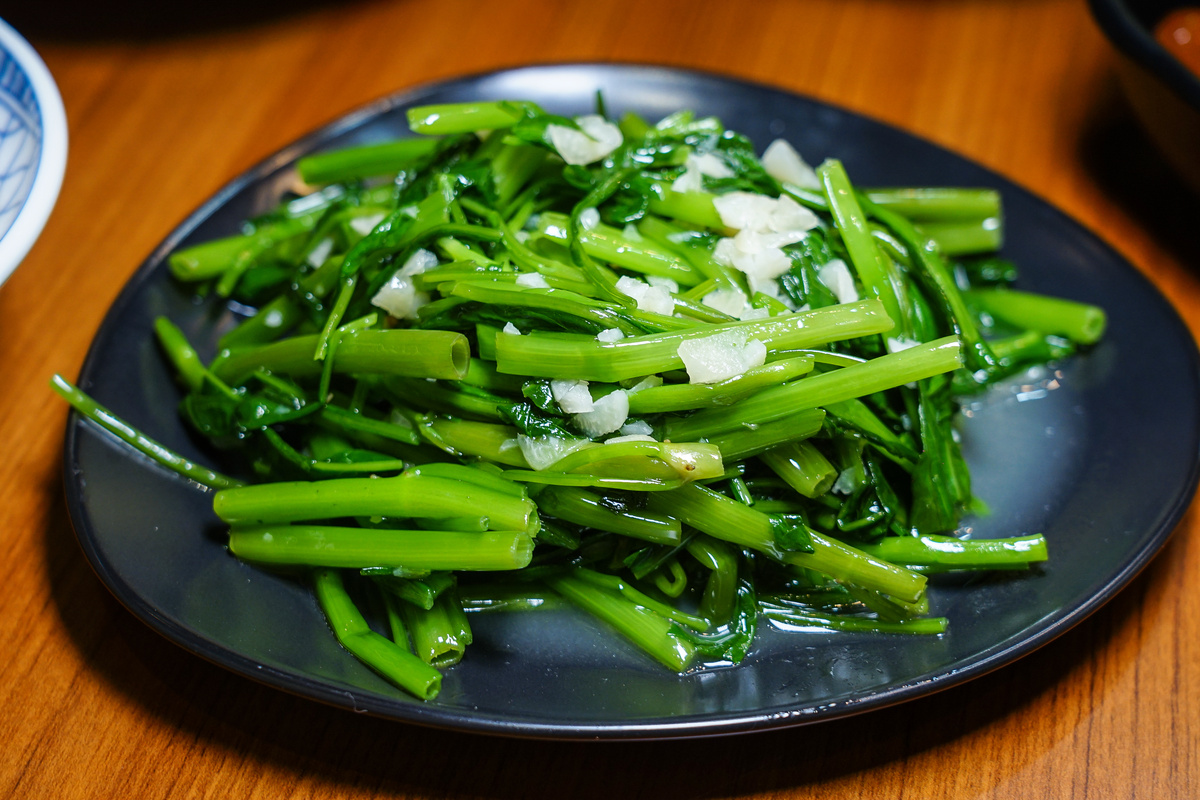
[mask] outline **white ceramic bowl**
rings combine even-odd
[[[0,20],[0,283],[4,282],[25,256],[42,230],[58,196],[65,168],[67,148],[67,125],[61,98],[49,71],[32,47],[6,23]]]

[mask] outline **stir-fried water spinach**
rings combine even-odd
[[[193,464],[135,431],[59,377],[54,385],[80,412],[168,467],[215,491],[214,512],[229,525],[229,551],[242,560],[306,573],[338,641],[369,666],[422,699],[437,695],[441,669],[465,657],[472,613],[573,605],[605,621],[672,671],[746,656],[758,625],[940,635],[948,621],[928,615],[927,576],[951,570],[1020,570],[1047,557],[1041,534],[977,542],[954,535],[962,515],[980,511],[954,426],[958,397],[1096,342],[1105,319],[1098,308],[1016,291],[1014,266],[995,255],[1002,234],[999,198],[989,189],[857,189],[837,160],[812,168],[784,141],[760,154],[745,136],[685,110],[652,124],[638,116],[563,118],[524,101],[413,108],[408,117],[416,137],[306,157],[297,167],[310,189],[246,224],[241,234],[176,252],[168,262],[176,279],[255,312],[223,337],[217,357],[206,364],[174,323],[158,320],[158,339],[186,392],[179,410],[189,426],[238,459],[242,481]]]

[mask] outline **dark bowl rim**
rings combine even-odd
[[[1200,112],[1200,78],[1158,43],[1153,34],[1134,14],[1125,0],[1087,0],[1094,18],[1104,34],[1118,51],[1159,78],[1185,102]]]

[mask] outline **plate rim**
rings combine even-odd
[[[51,73],[35,49],[10,25],[0,18],[0,49],[7,50],[30,83],[41,118],[41,137],[39,154],[32,186],[7,233],[0,237],[0,284],[4,283],[23,261],[44,228],[56,203],[64,177],[68,147],[68,124],[62,99]]]
[[[341,689],[306,675],[266,665],[212,642],[159,611],[110,568],[98,551],[79,483],[76,455],[81,430],[97,431],[72,410],[65,430],[62,471],[68,511],[76,536],[92,569],[119,602],[156,632],[191,653],[251,680],[304,698],[397,721],[450,730],[520,738],[562,740],[658,740],[721,736],[783,728],[844,718],[915,699],[968,682],[1014,662],[1054,640],[1092,615],[1124,588],[1163,550],[1194,498],[1200,473],[1200,438],[1195,444],[1185,490],[1160,514],[1146,543],[1092,595],[1064,612],[1060,606],[1035,633],[986,648],[966,666],[842,700],[830,706],[810,705],[792,710],[760,710],[707,715],[682,721],[545,723],[424,704],[382,702]],[[866,114],[780,86],[723,73],[664,65],[617,62],[565,61],[510,66],[412,85],[345,112],[294,140],[232,178],[176,225],[128,278],[95,332],[77,382],[85,390],[101,353],[96,344],[109,336],[146,281],[165,266],[166,256],[237,193],[326,142],[361,127],[382,114],[435,93],[516,72],[571,68],[646,72],[764,89],[869,121],[965,161],[1005,184],[1005,190],[1018,192],[1055,217],[1054,225],[1065,223],[1086,233],[1088,242],[1119,262],[1170,310],[1169,322],[1187,343],[1191,383],[1200,388],[1200,356],[1195,339],[1168,298],[1136,266],[1084,224],[1006,176],[943,145]]]

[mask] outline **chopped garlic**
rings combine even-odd
[[[532,288],[550,288],[549,284],[543,276],[539,273],[534,272],[532,273],[524,273],[518,276],[516,280],[516,284],[523,287]]]
[[[733,238],[723,237],[717,241],[713,251],[713,259],[724,266],[732,266],[734,257],[737,253],[737,249]]]
[[[889,353],[895,353],[923,344],[919,341],[905,337],[887,337],[886,342],[887,349]]]
[[[355,231],[364,237],[373,231],[386,216],[382,213],[354,218],[349,221],[350,227]]]
[[[679,291],[679,286],[677,282],[670,278],[652,275],[648,275],[645,280],[650,286],[662,288],[671,293],[675,293]]]
[[[778,280],[772,279],[758,279],[752,276],[748,276],[748,282],[756,295],[760,293],[779,301],[785,305],[791,310],[796,310],[795,303],[789,294],[785,293]]]
[[[379,291],[372,297],[371,304],[384,310],[394,317],[401,319],[415,319],[419,308],[431,301],[428,293],[416,291],[411,276],[422,273],[438,264],[437,256],[426,249],[418,249]]]
[[[775,139],[764,152],[761,161],[764,168],[769,175],[782,183],[789,183],[802,188],[821,189],[821,183],[813,168],[807,164],[790,143],[782,139]]]
[[[550,384],[553,398],[563,412],[573,414],[593,411],[594,405],[588,389],[588,382],[581,380],[552,380]]]
[[[756,308],[748,306],[737,318],[744,321],[761,319],[765,319],[770,317],[769,309],[764,306]]]
[[[315,268],[319,268],[325,261],[332,251],[334,244],[333,240],[328,237],[324,237],[309,253],[306,260],[309,265]]]
[[[762,234],[746,231],[742,231],[733,239],[735,246],[732,255],[732,265],[744,273],[750,278],[761,280],[772,280],[787,272],[792,266],[791,259],[782,251],[781,246],[773,243],[772,234]]]
[[[409,275],[422,273],[437,266],[439,262],[437,257],[433,252],[422,248],[414,252],[405,263],[401,269],[400,274],[405,275]]]
[[[830,489],[831,492],[837,494],[850,494],[854,489],[856,482],[856,476],[854,468],[848,468],[841,471],[836,481]]]
[[[678,192],[703,191],[703,177],[727,178],[734,177],[733,171],[719,158],[711,153],[698,154],[689,153],[686,159],[684,173],[672,183],[671,190]]]
[[[596,208],[592,207],[584,210],[580,215],[580,225],[585,230],[591,230],[597,227],[600,223],[600,214]]]
[[[786,196],[775,198],[748,192],[732,192],[714,199],[714,204],[724,224],[739,231],[735,236],[720,239],[714,249],[714,259],[723,264],[735,267],[754,280],[763,281],[774,279],[791,269],[791,259],[781,250],[784,246],[801,241],[811,229],[818,225],[818,219],[813,213]]]
[[[624,436],[645,436],[650,437],[653,432],[652,426],[644,420],[636,420],[628,422],[619,429],[619,433]]]
[[[765,235],[749,231],[745,231],[732,238],[723,238],[719,240],[713,252],[714,260],[722,264],[735,267],[752,279],[771,280],[788,271],[791,267],[791,260],[779,247],[771,246]]]
[[[507,322],[502,330],[502,333],[510,335],[521,335],[521,331],[511,322]]]
[[[598,333],[595,338],[599,341],[609,343],[618,341],[624,338],[624,333],[618,328],[609,328]]]
[[[594,401],[592,411],[573,415],[574,422],[586,435],[593,438],[619,430],[627,420],[629,408],[628,396],[625,391],[618,389]]]
[[[616,281],[616,289],[623,294],[632,298],[636,301],[639,310],[668,315],[674,312],[674,301],[667,290],[661,287],[655,287],[634,278],[623,276]]]
[[[393,409],[388,418],[388,422],[395,425],[411,430],[415,428],[411,420],[397,409]]]
[[[837,298],[839,303],[849,303],[857,301],[859,297],[853,278],[846,263],[840,259],[834,259],[818,269],[818,278]]]
[[[629,434],[616,436],[605,440],[604,444],[616,444],[628,442],[657,442],[652,436],[643,434]]]
[[[767,352],[765,344],[755,339],[747,340],[747,332],[735,329],[682,341],[677,351],[689,375],[689,382],[693,384],[714,383],[744,374],[747,370],[764,364]]]
[[[778,198],[777,204],[768,223],[770,230],[790,237],[795,236],[794,241],[800,241],[808,231],[814,228],[820,223],[814,212],[798,203],[789,196],[784,195]]]
[[[648,290],[649,286],[638,279],[626,276],[622,276],[617,279],[615,286],[618,291],[627,296],[637,299],[641,297]]]
[[[687,159],[687,165],[695,167],[702,175],[718,178],[733,178],[735,174],[724,161],[712,153],[704,153],[700,154],[690,153]]]
[[[670,293],[666,288],[659,286],[651,286],[645,294],[638,301],[638,309],[663,315],[670,315],[674,313],[675,303]]]
[[[680,176],[673,181],[670,187],[672,191],[680,193],[689,192],[698,192],[703,190],[702,175],[696,170],[688,168]]]
[[[567,164],[576,165],[585,165],[601,160],[622,144],[623,138],[619,128],[598,115],[589,115],[574,119],[580,130],[561,125],[552,124],[547,126],[546,132],[554,148]]]
[[[740,317],[746,307],[747,297],[741,290],[734,287],[715,289],[707,294],[701,299],[701,304],[733,317]]]
[[[518,434],[516,441],[526,461],[533,470],[545,470],[567,455],[591,444],[587,439],[568,439],[550,436],[532,437],[522,434]]]
[[[713,203],[724,225],[739,230],[748,228],[752,230],[765,229],[764,220],[768,219],[775,208],[776,200],[765,195],[742,191],[734,191],[714,198]]]
[[[654,388],[663,385],[663,379],[657,375],[652,375],[644,378],[628,390],[629,395],[649,388]]]
[[[799,241],[807,231],[818,225],[819,221],[815,214],[786,195],[776,198],[749,192],[737,191],[715,197],[713,203],[724,225],[739,230],[748,230],[760,233],[780,233],[792,238],[787,243]]]

